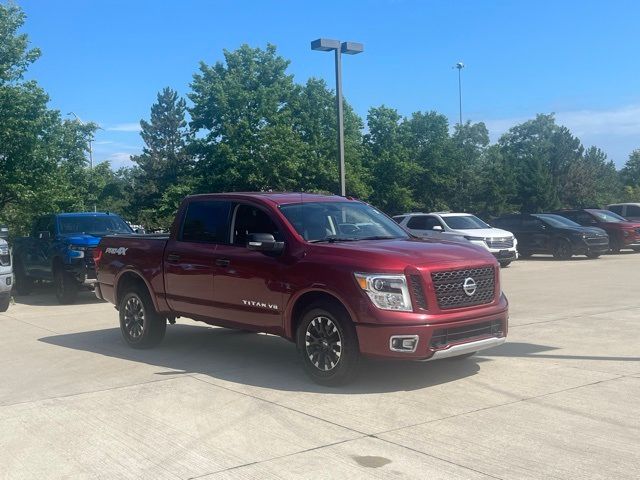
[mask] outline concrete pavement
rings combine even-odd
[[[151,351],[132,351],[121,342],[115,309],[85,293],[74,306],[58,306],[52,293],[45,290],[21,299],[0,317],[3,328],[0,352],[0,479],[127,479],[248,478],[261,479],[318,478],[515,479],[640,479],[640,296],[638,292],[640,254],[627,254],[591,260],[556,261],[543,257],[517,262],[502,272],[504,290],[511,301],[511,325],[507,344],[471,358],[421,364],[369,362],[357,383],[333,390],[309,382],[298,365],[294,345],[273,336],[240,333],[187,321],[168,327],[165,343]]]

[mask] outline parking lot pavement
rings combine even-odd
[[[74,306],[58,306],[50,290],[22,298],[0,317],[3,330],[0,352],[0,479],[102,478],[143,479],[208,478],[292,478],[541,479],[640,479],[640,296],[637,289],[640,254],[624,254],[592,260],[555,261],[542,257],[514,263],[502,272],[503,287],[512,305],[508,343],[468,359],[418,364],[367,361],[361,379],[345,388],[328,389],[309,382],[298,365],[294,345],[274,336],[242,333],[186,321],[168,328],[166,340],[157,350],[133,351],[121,342],[115,309],[85,293]]]

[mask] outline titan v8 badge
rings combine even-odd
[[[274,310],[278,310],[278,305],[274,304],[267,303],[249,300],[242,300],[243,305],[249,306],[263,308]]]

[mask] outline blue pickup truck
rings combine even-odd
[[[66,213],[46,215],[37,219],[34,223],[30,236],[16,238],[13,251],[14,261],[15,288],[18,295],[29,294],[35,280],[54,281],[56,296],[60,304],[69,304],[75,301],[78,291],[82,286],[94,283],[96,278],[93,251],[102,237],[106,235],[129,234],[134,233],[128,224],[117,215],[110,213],[90,213]]]

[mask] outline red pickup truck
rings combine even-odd
[[[490,253],[467,242],[414,238],[382,212],[363,202],[344,197],[294,193],[232,193],[189,196],[182,202],[169,235],[123,235],[103,237],[94,253],[97,270],[96,296],[117,305],[123,339],[134,348],[153,347],[164,338],[167,322],[174,323],[177,317],[187,317],[214,325],[276,334],[295,342],[307,373],[318,383],[333,385],[347,382],[355,377],[362,355],[401,359],[428,360],[467,355],[504,343],[507,332],[508,303],[500,288],[499,265]]]

